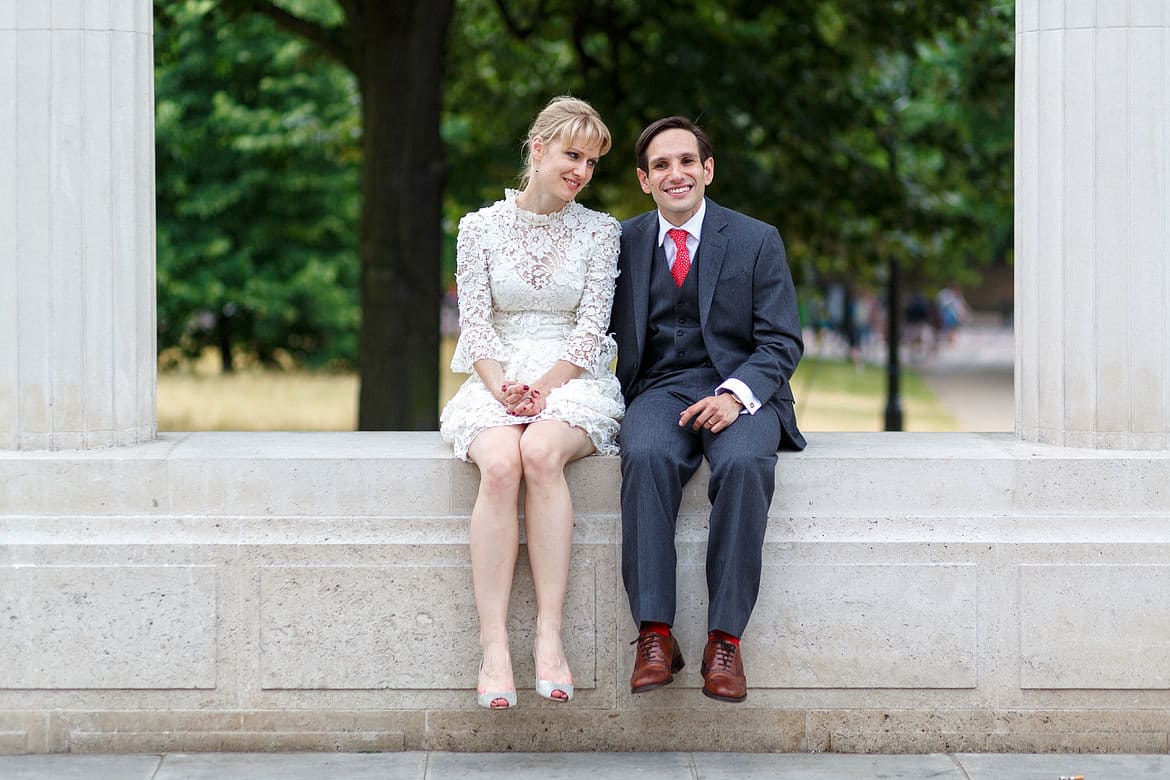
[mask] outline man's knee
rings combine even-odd
[[[630,441],[622,440],[620,454],[622,471],[623,475],[632,471],[641,473],[657,471],[670,463],[666,449],[642,438],[638,438]]]
[[[718,459],[711,461],[711,480],[713,488],[729,480],[746,486],[751,485],[771,490],[775,480],[776,455],[772,453],[763,456],[745,449],[722,453]]]

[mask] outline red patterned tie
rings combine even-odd
[[[666,234],[674,241],[677,251],[674,262],[671,268],[671,273],[677,287],[681,287],[686,277],[690,267],[690,259],[686,241],[688,235],[687,231],[680,229],[669,229]]]

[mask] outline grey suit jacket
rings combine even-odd
[[[796,424],[790,380],[804,351],[794,286],[781,237],[774,226],[722,207],[707,198],[698,257],[698,287],[701,333],[713,364],[723,379],[734,377],[746,383],[761,402],[775,407],[783,429],[780,448],[802,450],[806,443]],[[628,403],[640,373],[643,353],[647,339],[651,264],[655,258],[658,222],[656,209],[622,223],[621,250],[610,328],[618,346],[617,375]]]

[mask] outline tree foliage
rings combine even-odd
[[[217,9],[236,23],[229,30],[265,18],[352,74],[358,96],[357,117],[360,124],[360,214],[357,224],[358,289],[361,310],[357,354],[361,380],[357,423],[362,430],[432,429],[437,425],[440,231],[441,190],[445,171],[439,121],[444,46],[453,0],[397,0],[388,3],[344,0],[183,0],[182,5],[206,12]]]
[[[457,7],[444,129],[453,163],[447,205],[451,217],[493,196],[517,168],[517,142],[530,118],[553,93],[572,92],[595,103],[615,134],[616,149],[602,162],[587,201],[624,218],[651,207],[634,179],[633,141],[642,127],[657,117],[677,113],[696,119],[714,140],[717,176],[709,191],[716,200],[778,225],[788,242],[798,278],[810,282],[827,275],[873,280],[891,252],[912,255],[922,277],[951,279],[964,268],[1004,256],[1010,237],[1013,21],[1011,0],[939,0],[930,4],[900,0],[792,0],[784,3],[678,0],[650,5],[632,0],[599,0],[586,4],[555,0],[466,0]]]
[[[353,366],[356,349],[358,267],[354,241],[358,212],[358,133],[354,79],[342,69],[320,58],[303,40],[278,32],[270,21],[255,16],[229,25],[212,2],[193,0],[160,5],[156,13],[156,148],[158,223],[158,319],[160,342],[192,357],[208,346],[220,349],[227,370],[239,352],[270,362],[281,352],[310,365]]]
[[[307,360],[356,361],[362,375],[361,428],[433,428],[436,421],[439,280],[453,270],[454,229],[461,215],[497,198],[519,173],[521,140],[532,117],[555,94],[572,93],[590,100],[607,120],[616,141],[581,200],[624,219],[651,207],[634,178],[633,142],[646,122],[676,112],[699,120],[715,143],[714,199],[777,225],[785,237],[796,277],[808,285],[830,278],[877,282],[893,258],[920,284],[961,278],[979,264],[1011,259],[1013,0],[789,0],[777,4],[746,0],[409,0],[381,4],[352,0],[159,0],[158,7],[160,342],[195,348],[231,341],[263,357],[284,348]]]

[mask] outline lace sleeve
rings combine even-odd
[[[457,265],[456,276],[458,299],[460,333],[451,364],[452,372],[472,373],[476,361],[484,359],[499,360],[504,350],[493,325],[493,307],[487,256],[482,241],[482,233],[485,227],[476,215],[468,214],[460,222],[457,237]]]
[[[616,353],[616,345],[607,333],[614,293],[619,248],[620,224],[611,217],[606,216],[594,227],[594,234],[587,261],[585,284],[577,310],[576,325],[567,340],[561,358],[587,370],[598,372],[606,369]]]

